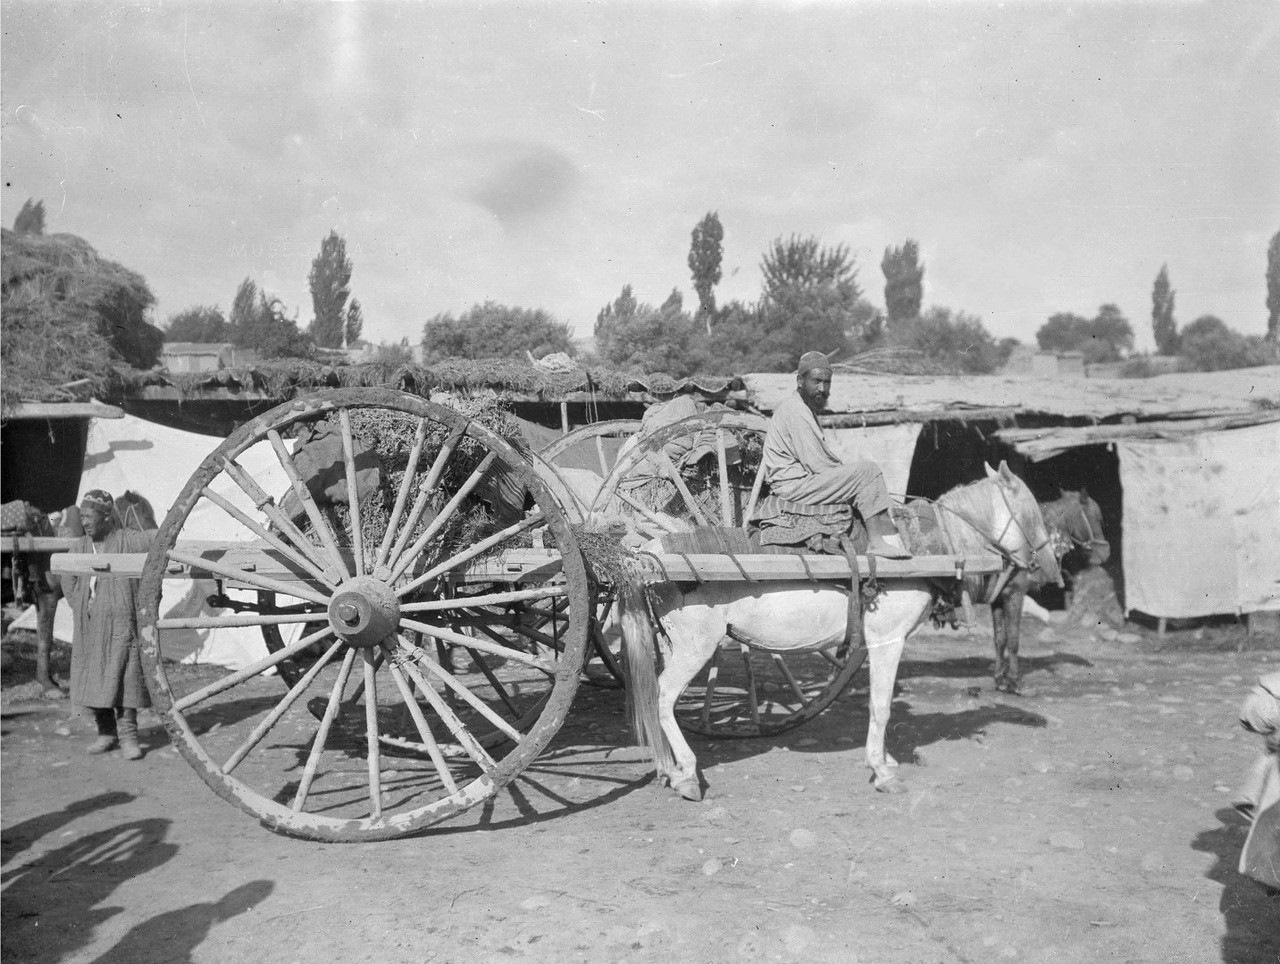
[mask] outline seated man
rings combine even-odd
[[[773,414],[763,445],[763,458],[765,478],[775,496],[788,501],[812,505],[852,504],[864,519],[869,537],[868,553],[886,558],[901,559],[910,558],[888,513],[891,503],[880,467],[869,461],[842,463],[828,447],[816,417],[825,406],[830,394],[832,370],[826,356],[820,352],[807,352],[800,358],[797,374],[797,392],[788,397]]]

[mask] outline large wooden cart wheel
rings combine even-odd
[[[140,588],[139,624],[145,670],[156,708],[178,749],[211,788],[273,829],[314,840],[345,841],[386,839],[415,832],[493,796],[531,763],[558,731],[576,690],[586,648],[591,591],[580,551],[557,500],[518,450],[479,423],[420,398],[382,388],[325,391],[276,407],[242,427],[202,462],[170,510],[147,557]],[[301,637],[240,671],[177,666],[165,642],[179,630],[277,626],[306,625]],[[164,617],[159,603],[165,578],[216,578],[235,605],[220,616]],[[196,507],[222,513],[227,538],[212,546],[185,540],[184,528]],[[288,481],[288,496],[276,505],[277,480],[254,476],[244,466],[276,466]],[[282,667],[288,692],[268,673]]]
[[[746,528],[765,489],[761,458],[768,421],[757,415],[727,411],[701,413],[666,427],[641,440],[618,460],[593,506],[594,512],[626,515],[639,533],[656,538],[702,526],[738,530],[737,540],[745,543]],[[799,726],[829,706],[845,690],[865,659],[865,649],[834,646],[820,652],[780,654],[770,653],[727,639],[677,701],[676,717],[685,730],[718,739],[772,736]]]
[[[625,450],[629,440],[639,432],[642,422],[638,420],[609,420],[581,426],[561,436],[542,449],[539,454],[559,479],[560,488],[553,487],[554,492],[568,491],[569,497],[566,512],[578,522],[587,519],[600,488]],[[598,686],[616,688],[625,684],[619,660],[620,640],[611,617],[617,600],[608,585],[599,585],[590,628],[592,644],[590,657],[584,669],[586,681]]]

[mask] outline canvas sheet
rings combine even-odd
[[[1201,435],[1186,439],[1117,442],[1123,497],[1123,561],[1127,608],[1158,617],[1182,618],[1280,609],[1280,422]]]
[[[921,423],[901,423],[899,424],[856,428],[824,429],[824,434],[833,453],[843,461],[848,462],[864,459],[876,462],[882,470],[888,490],[897,501],[901,501],[906,491]]]
[[[149,499],[160,523],[201,461],[223,441],[219,438],[185,432],[127,415],[120,419],[92,419],[89,424],[85,458],[78,498],[91,489],[104,489],[118,497],[129,488]],[[238,669],[268,654],[259,630],[255,628],[167,631],[162,643],[164,649],[187,662],[202,662]],[[252,534],[230,520],[223,510],[203,499],[188,517],[180,538],[222,541],[252,538]],[[161,602],[162,616],[171,617],[213,613],[204,600],[217,589],[213,581],[173,581],[166,582]],[[237,460],[268,492],[281,496],[290,484],[268,445],[256,445]],[[73,618],[66,601],[60,599],[55,619],[55,637],[70,643]],[[214,490],[246,510],[252,507],[244,495],[224,474],[214,483]],[[35,629],[34,606],[17,625]],[[286,626],[281,629],[287,642],[298,627]],[[281,605],[294,601],[281,597]]]

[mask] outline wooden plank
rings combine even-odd
[[[107,418],[118,419],[124,417],[124,410],[118,407],[99,403],[32,403],[20,403],[5,413],[5,420],[21,420],[75,418]]]
[[[0,537],[0,549],[5,553],[65,552],[75,547],[80,541],[80,537],[61,537],[18,535]]]
[[[748,554],[733,556],[722,554],[647,555],[648,576],[653,580],[732,582],[790,580],[849,580],[852,571],[843,556],[814,555]],[[468,583],[547,581],[560,573],[560,556],[555,550],[515,549],[474,563],[460,573],[458,581]],[[250,544],[240,547],[183,541],[178,546],[186,552],[207,554],[210,559],[269,578],[319,588],[319,584],[274,550]],[[956,576],[960,562],[966,576],[999,572],[1003,566],[1001,558],[992,552],[961,557],[947,555],[923,556],[905,560],[875,559],[878,579],[947,578]],[[55,573],[106,574],[120,578],[139,578],[146,558],[144,554],[96,554],[68,553],[54,557],[52,568]],[[169,578],[211,578],[210,573],[175,565]],[[866,575],[870,567],[866,557],[859,557],[860,572]]]

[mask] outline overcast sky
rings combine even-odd
[[[1116,302],[1134,324],[1140,348],[1151,347],[1151,283],[1167,262],[1180,325],[1212,312],[1243,333],[1264,333],[1266,245],[1280,227],[1280,4],[1270,0],[1217,3],[547,3],[533,4],[21,3],[2,0],[3,220],[7,227],[27,197],[45,200],[48,232],[72,232],[145,277],[158,299],[156,322],[194,303],[228,308],[238,283],[248,275],[311,321],[308,266],[331,227],[346,238],[369,340],[418,340],[427,318],[487,300],[545,310],[589,336],[597,310],[630,282],[640,300],[660,304],[675,286],[695,306],[686,260],[692,226],[714,209],[725,227],[722,301],[759,295],[761,255],[774,238],[805,234],[852,250],[867,297],[883,306],[883,249],[915,238],[926,263],[925,301],[977,314],[994,334],[1033,341],[1036,329],[1058,310],[1092,316],[1102,302]]]

